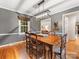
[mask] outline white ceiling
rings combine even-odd
[[[43,10],[48,10],[52,11],[54,7],[55,7],[62,4],[63,3],[70,1],[72,0],[69,0],[45,0],[45,1],[44,5],[42,5],[37,8],[33,7],[34,6],[36,5],[41,1],[43,0],[0,0],[0,8],[8,9],[9,10],[21,13],[29,15],[33,15],[31,16],[38,14],[40,12],[45,11]],[[79,1],[79,0],[73,0],[74,1]]]
[[[42,4],[39,8],[33,8],[33,6],[40,2],[41,1],[43,0],[0,0],[0,7],[6,9],[11,10],[17,12],[19,12],[25,14],[33,15],[37,13],[38,13],[38,11],[40,7],[40,13],[43,9],[43,5]],[[47,1],[44,5],[45,6],[45,10],[46,9],[61,2],[65,0],[44,0]]]

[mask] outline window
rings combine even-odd
[[[26,33],[24,32],[28,31],[28,21],[23,20],[19,20],[19,33]]]

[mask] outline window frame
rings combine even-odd
[[[21,20],[18,21],[19,25],[19,29],[18,27],[19,34],[25,34],[25,32],[20,31],[22,30],[21,27],[23,26],[27,26],[27,32],[28,30],[28,23],[27,21],[27,25],[23,25],[21,24]]]

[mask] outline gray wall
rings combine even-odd
[[[40,20],[38,20],[34,17],[32,17],[30,21],[30,30],[34,32],[35,31],[40,31]]]
[[[58,21],[59,31],[60,32],[62,32],[62,15],[68,13],[72,12],[79,11],[79,6],[74,8],[73,8],[65,11],[54,14],[50,17],[52,17],[52,22],[51,27],[52,25],[52,31],[53,29],[54,26],[53,25],[55,21]],[[41,19],[35,20],[37,19],[33,18],[31,20],[31,30],[34,31],[40,31],[40,21],[39,20]],[[45,19],[48,18],[46,15]]]
[[[3,9],[0,9],[0,34],[7,33],[13,31],[13,33],[18,33],[18,29],[17,27],[15,31],[14,28],[18,26],[18,21],[17,14],[11,11]],[[5,36],[0,36],[0,45],[1,45],[14,42],[18,41],[23,40],[24,36],[25,35],[17,35],[19,34],[15,35]]]
[[[76,11],[79,11],[79,6],[74,8],[61,12],[57,13],[53,15],[52,16],[52,27],[53,29],[53,25],[54,21],[58,21],[59,23],[59,28],[60,30],[58,31],[62,32],[62,15],[68,13]]]
[[[3,9],[0,8],[0,34],[4,33],[8,33],[9,32],[13,29],[18,26],[18,23],[17,14],[11,11],[10,11]],[[18,30],[17,30],[13,32],[18,32]]]

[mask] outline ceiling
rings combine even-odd
[[[3,8],[17,12],[24,13],[22,14],[34,15],[38,13],[39,12],[43,11],[43,8],[44,10],[47,9],[48,9],[48,8],[57,4],[64,1],[65,0],[45,0],[44,4],[43,6],[43,4],[38,6],[36,5],[42,1],[43,0],[0,0],[0,7]],[[42,7],[44,6],[44,8]]]
[[[41,13],[42,13],[42,12],[47,10],[52,11],[53,8],[61,4],[67,2],[72,0],[69,0],[45,0],[45,2],[41,4],[41,3],[43,0],[0,0],[0,8],[8,9],[9,10],[17,12],[24,14],[31,15],[32,16],[37,15]],[[79,1],[77,0],[73,0],[74,1]],[[40,5],[37,4],[39,4],[40,2]]]

